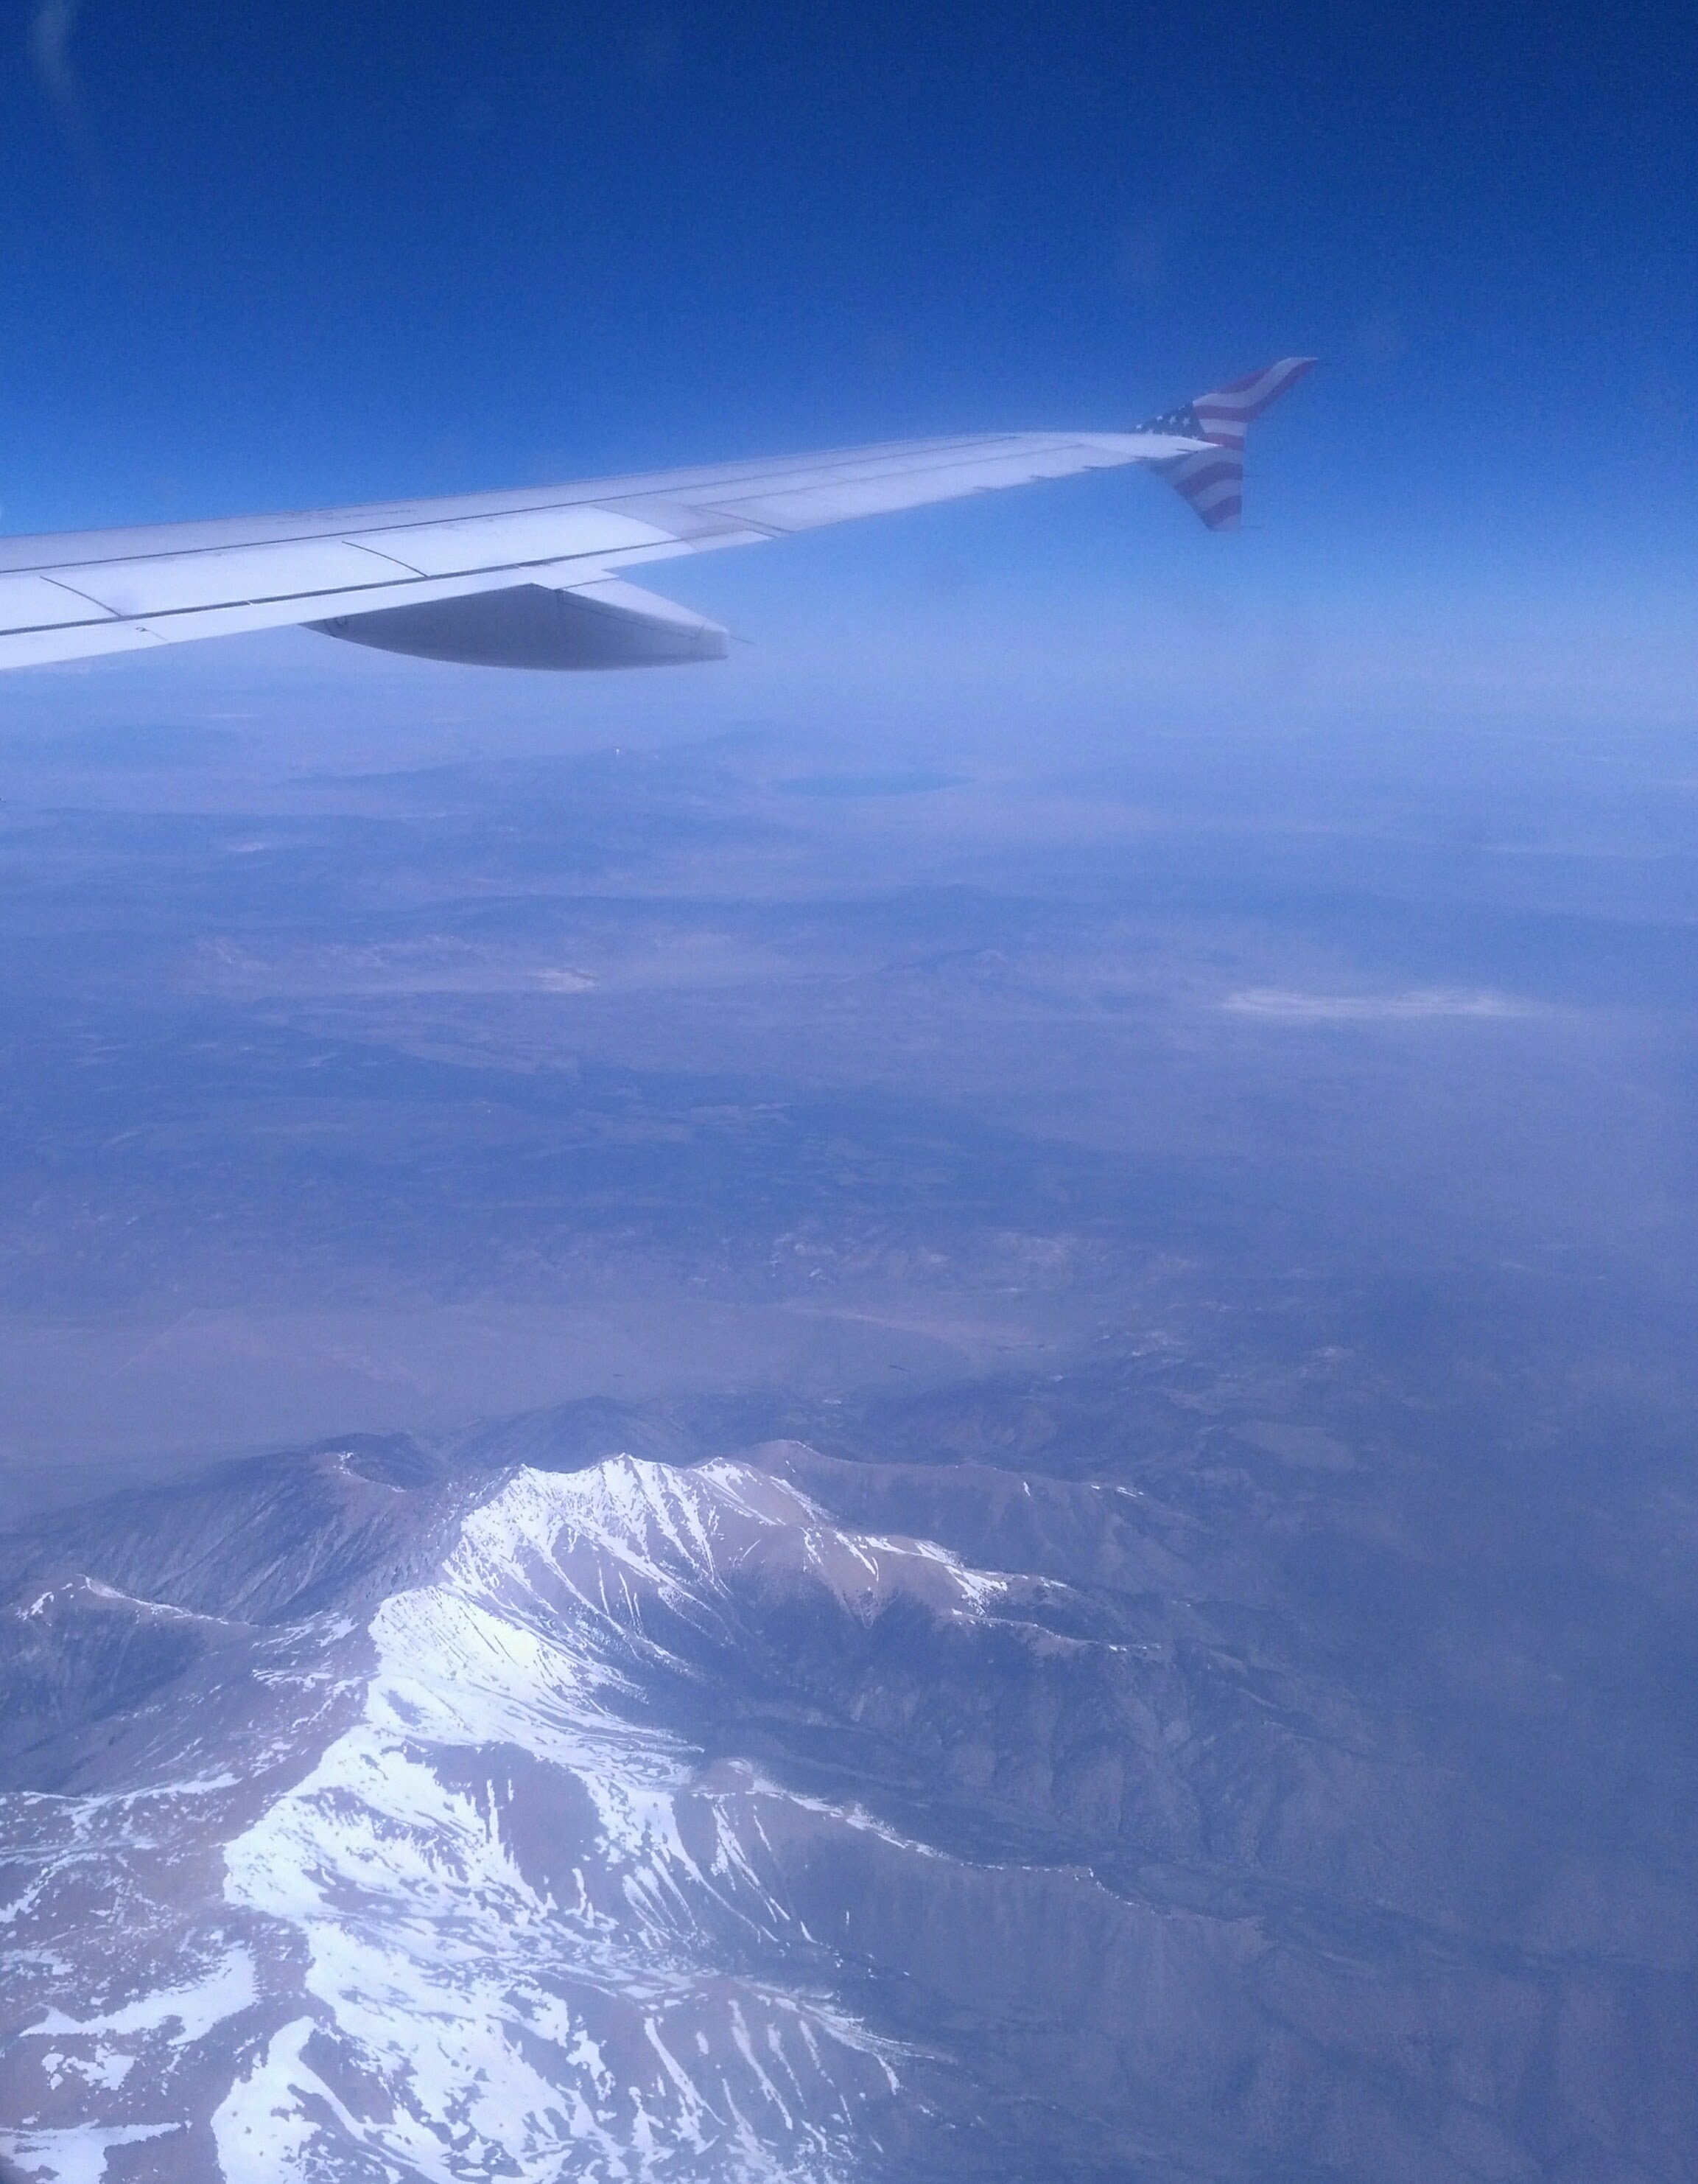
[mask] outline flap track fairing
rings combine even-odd
[[[551,670],[584,670],[668,665],[724,658],[729,647],[723,627],[681,606],[621,580],[610,578],[565,589],[537,582],[414,605],[331,618],[307,625],[321,633],[389,651],[462,664]]]

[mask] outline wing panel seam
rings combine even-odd
[[[53,630],[120,625],[132,627],[165,619],[218,615],[246,608],[363,597],[372,592],[389,593],[418,585],[454,584],[470,577],[516,576],[530,571],[562,567],[574,560],[601,567],[611,558],[606,549],[595,553],[572,556],[551,556],[522,563],[499,563],[434,577],[422,572],[370,586],[343,586],[324,589],[231,598],[183,606],[161,606],[123,615],[90,599],[88,604],[101,607],[101,616],[70,621],[12,625],[0,630],[0,637],[47,633]],[[86,597],[57,579],[45,578],[73,597]],[[448,591],[444,598],[458,596]]]

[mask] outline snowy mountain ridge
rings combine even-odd
[[[607,1702],[635,1685],[609,1656],[653,1650],[642,1616],[657,1601],[683,1617],[711,1617],[724,1573],[778,1532],[803,1529],[816,1559],[823,1514],[789,1485],[728,1462],[688,1473],[623,1457],[566,1477],[526,1470],[470,1518],[438,1583],[387,1601],[371,1625],[380,1658],[363,1719],[227,1852],[228,1900],[286,1921],[309,1941],[308,2013],[282,2028],[213,2120],[225,2176],[277,2175],[276,2120],[289,2120],[291,2160],[303,2176],[348,2137],[431,2179],[484,2174],[554,2176],[569,2140],[578,2175],[622,2178],[685,2169],[756,2179],[841,2174],[867,2099],[897,2085],[890,2050],[824,1999],[783,1992],[756,1969],[760,1953],[820,1947],[786,1905],[767,1831],[796,1825],[785,1795],[754,1777],[704,1791],[689,1748],[667,1731],[635,1726]],[[527,1858],[513,1819],[515,1764],[554,1768],[578,1810],[571,1841]],[[393,2103],[387,2119],[355,2118],[312,2056],[337,2041]],[[508,1763],[470,1781],[444,1756],[496,1750]],[[871,1575],[878,1552],[843,1540],[841,1552]],[[738,1954],[750,1960],[741,1976],[718,1969]]]
[[[262,1802],[221,1844],[224,1947],[208,1955],[203,1977],[75,2016],[53,2007],[14,2040],[10,2075],[38,2077],[9,2148],[25,2176],[74,2184],[100,2176],[106,2148],[174,2149],[170,2174],[249,2179],[546,2177],[679,2176],[754,2180],[847,2177],[877,2145],[874,2120],[899,2086],[903,2052],[832,1998],[838,1954],[789,1902],[786,1860],[872,1820],[782,1789],[744,1763],[704,1775],[699,1752],[673,1729],[642,1718],[645,1683],[659,1668],[699,1678],[678,1635],[735,1646],[739,1585],[808,1580],[862,1622],[904,1593],[932,1614],[971,1618],[1023,1587],[922,1542],[844,1531],[793,1485],[745,1464],[719,1461],[690,1470],[621,1457],[574,1474],[521,1469],[466,1518],[434,1581],[384,1599],[364,1635],[376,1658],[363,1675],[327,1659],[253,1669],[257,1683],[358,1692],[359,1705],[296,1780]],[[56,1824],[36,1889],[4,1914],[13,1923],[92,1858],[85,1800],[43,1800]],[[132,1859],[144,1833],[199,1832],[212,1789],[235,1787],[228,1775],[154,1791],[120,1855]],[[331,1621],[327,1652],[347,1654],[350,1633]]]
[[[1251,1472],[1196,1461],[1116,1479],[823,1451],[800,1440],[606,1457],[605,1421],[539,1416],[482,1429],[453,1454],[376,1436],[277,1455],[69,1513],[0,1544],[0,2184],[1684,2184],[1698,2073],[1684,2036],[1690,1930],[1624,1817],[1617,1849],[1577,1864],[1563,1812],[1528,1805],[1521,1755],[1550,1718],[1525,1706],[1519,1652],[1387,1651],[1379,1627],[1432,1566],[1413,1518]]]

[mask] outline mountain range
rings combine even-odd
[[[1675,1782],[1693,1760],[1640,1730],[1630,1690],[1574,1703],[1587,1672],[1556,1602],[1461,1615],[1411,1497],[1367,1496],[1349,1447],[1313,1429],[1264,1423],[1201,1471],[1102,1446],[1094,1465],[963,1453],[988,1403],[1083,1420],[1088,1388],[961,1387],[885,1424],[882,1457],[854,1431],[710,1448],[677,1423],[580,1405],[437,1442],[370,1435],[244,1462],[42,1518],[5,1543],[3,1669],[5,2176],[58,2184],[464,2180],[1668,2180],[1698,2137],[1698,2079]],[[1559,1702],[1569,1724],[1596,1719],[1595,1747],[1532,1764]]]

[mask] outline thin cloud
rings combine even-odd
[[[71,42],[84,0],[42,0],[31,22],[29,41],[31,57],[37,76],[91,184],[98,191],[100,183],[99,162],[83,106],[81,86],[71,55]]]
[[[1282,989],[1251,989],[1228,996],[1220,1006],[1228,1011],[1271,1021],[1303,1023],[1407,1021],[1433,1019],[1518,1019],[1539,1013],[1535,1005],[1493,992],[1446,989],[1425,989],[1380,995],[1327,994]]]
[[[50,98],[61,108],[76,109],[79,104],[79,88],[70,58],[70,39],[83,0],[42,0],[31,28],[30,46],[36,72]]]

